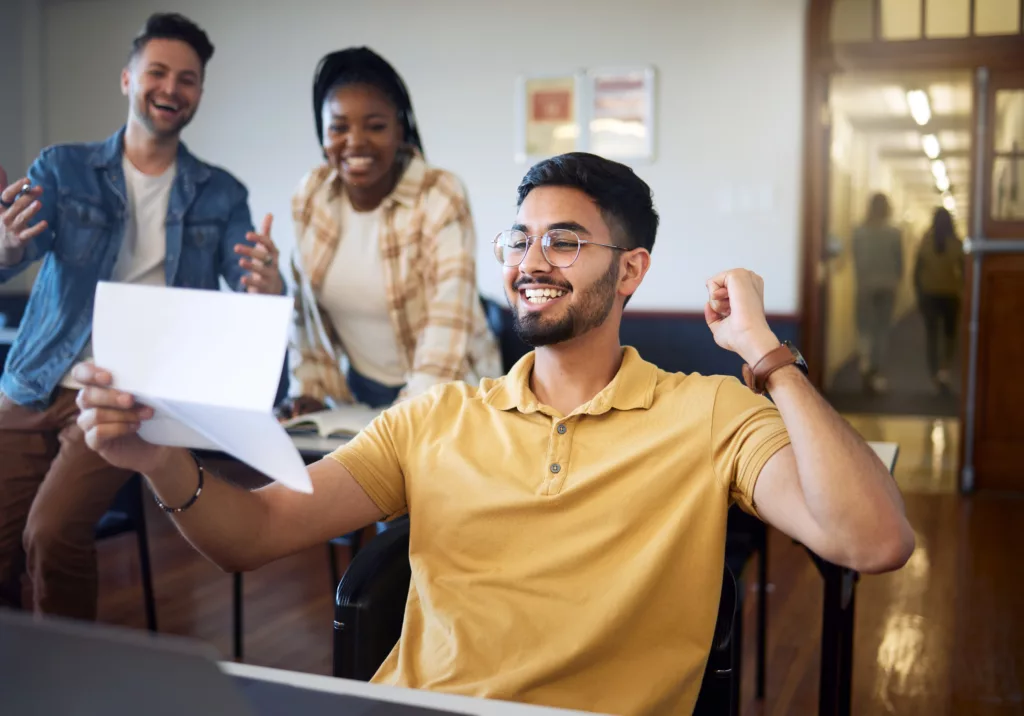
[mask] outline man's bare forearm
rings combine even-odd
[[[260,526],[266,524],[267,511],[265,502],[257,492],[252,492],[228,483],[205,470],[203,489],[199,498],[185,510],[171,515],[180,532],[202,554],[226,571],[243,571],[257,566],[261,563]],[[198,467],[188,451],[180,449],[169,450],[159,467],[147,473],[146,477],[155,493],[164,504],[173,507],[184,505],[195,494],[198,484]]]
[[[876,454],[842,417],[830,406],[796,366],[787,366],[770,375],[767,387],[782,416],[791,440],[800,484],[809,512],[822,530],[833,536],[839,548],[849,553],[853,563],[874,559],[877,554],[909,555],[914,538],[905,517],[903,501],[895,482]],[[879,550],[880,542],[887,548]]]

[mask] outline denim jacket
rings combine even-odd
[[[0,391],[18,404],[42,408],[50,404],[54,390],[84,348],[91,335],[96,283],[110,279],[122,244],[128,210],[126,184],[122,164],[124,127],[104,142],[57,145],[45,149],[29,169],[29,182],[42,187],[41,208],[30,225],[45,219],[49,227],[26,247],[25,257],[18,265],[0,268],[0,284],[18,274],[38,259],[43,262],[0,381]],[[244,235],[253,230],[246,187],[226,171],[200,161],[180,143],[177,158],[177,170],[168,205],[166,224],[166,284],[170,286],[217,290],[221,275],[233,290],[242,290],[243,274],[234,245],[247,242]]]

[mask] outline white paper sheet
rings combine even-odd
[[[153,444],[220,450],[293,489],[307,493],[313,491],[306,467],[286,431],[274,417],[272,410],[286,350],[292,300],[286,297],[100,282],[97,286],[92,337],[95,364],[112,373],[115,387],[132,394],[155,410],[155,418],[145,422],[139,434]]]

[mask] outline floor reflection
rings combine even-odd
[[[899,444],[900,450],[894,474],[901,490],[905,493],[923,493],[936,494],[956,492],[958,483],[956,471],[959,454],[959,420],[948,418],[879,415],[875,414],[843,415],[847,420],[866,440],[895,442]]]

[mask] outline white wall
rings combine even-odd
[[[17,0],[4,4],[0,10],[0,91],[6,101],[0,102],[0,166],[4,166],[13,181],[24,169],[22,151],[24,142],[23,137],[21,103],[24,73],[22,54],[22,5]]]
[[[527,167],[514,163],[514,87],[518,73],[570,71],[582,67],[651,64],[659,71],[657,159],[637,172],[651,184],[663,220],[650,276],[630,306],[641,309],[700,310],[705,299],[704,280],[719,270],[743,264],[765,275],[767,310],[783,314],[797,311],[799,251],[798,216],[805,0],[637,0],[625,4],[611,0],[525,0],[503,4],[468,0],[401,1],[304,0],[236,2],[200,0],[81,0],[52,2],[46,11],[46,135],[48,142],[100,139],[122,124],[127,110],[117,84],[129,42],[150,11],[181,11],[206,28],[217,49],[209,68],[204,103],[184,138],[197,154],[236,173],[249,187],[255,221],[268,211],[275,213],[275,239],[284,247],[292,246],[289,197],[299,179],[319,158],[311,112],[311,83],[316,62],[325,52],[355,44],[367,44],[393,62],[409,85],[429,160],[458,174],[468,187],[478,229],[480,280],[484,292],[500,296],[500,273],[486,242],[513,219],[515,189]]]

